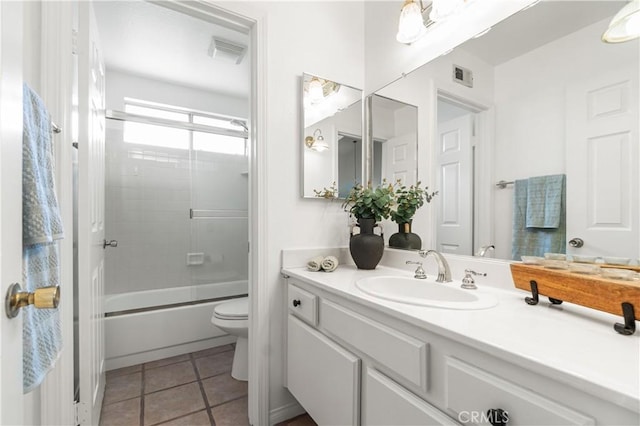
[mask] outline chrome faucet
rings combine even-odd
[[[484,257],[489,250],[495,250],[495,246],[492,244],[490,245],[483,246],[477,251],[476,256],[483,257]]]
[[[452,281],[450,268],[446,260],[443,255],[435,250],[420,250],[419,252],[420,256],[424,258],[428,257],[428,255],[433,254],[436,260],[438,267],[438,276],[436,282],[444,283],[445,282],[450,282]]]

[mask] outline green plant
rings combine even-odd
[[[383,180],[382,184],[376,188],[372,188],[370,183],[365,187],[360,184],[358,184],[351,189],[342,206],[344,210],[349,212],[353,216],[358,219],[374,219],[378,221],[389,218],[391,212],[391,208],[394,203],[395,195],[395,186]]]
[[[328,199],[333,199],[337,198],[338,194],[338,189],[336,185],[336,184],[335,180],[329,188],[325,187],[321,190],[312,189],[316,197]]]
[[[421,182],[417,182],[416,184],[408,187],[401,185],[395,192],[395,197],[396,209],[390,212],[391,219],[398,224],[407,223],[411,221],[417,210],[419,208],[424,205],[425,200],[428,204],[439,191],[428,193],[428,187],[421,188]]]

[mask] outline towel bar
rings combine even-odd
[[[505,189],[508,185],[512,185],[516,182],[512,181],[507,181],[501,180],[494,185],[500,189]]]

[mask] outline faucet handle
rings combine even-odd
[[[487,276],[487,274],[485,273],[480,273],[469,269],[465,269],[465,276],[462,280],[461,288],[466,289],[477,289],[477,287],[474,280],[472,275],[479,276]]]
[[[471,274],[474,271],[466,270],[465,271],[465,276],[462,280],[461,288],[466,289],[477,289],[477,287],[473,278]]]
[[[413,264],[418,265],[417,269],[416,269],[414,274],[414,278],[419,279],[426,279],[427,277],[426,273],[422,267],[422,262],[416,261],[411,261],[410,260],[406,261],[406,265]]]
[[[467,269],[465,269],[465,274],[470,275],[486,277],[487,275],[487,273],[483,273],[477,272],[473,270]]]

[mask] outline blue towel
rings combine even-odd
[[[23,274],[24,290],[31,292],[40,287],[59,285],[58,239],[63,237],[62,222],[55,191],[51,121],[43,102],[36,93],[25,84],[23,88]],[[27,306],[23,311],[23,392],[26,393],[36,388],[56,362],[62,345],[60,317],[58,309],[36,309],[32,306]]]
[[[55,190],[53,149],[52,148],[52,126],[49,114],[39,96],[25,84],[23,88],[24,103],[23,132],[23,244],[27,245],[54,241],[63,237],[63,229]]]
[[[562,209],[562,202],[565,184],[565,175],[562,174],[558,175],[553,175],[528,178],[527,193],[527,200],[526,223],[526,228],[556,228],[560,227],[561,217],[564,213]]]
[[[547,252],[560,253],[566,253],[566,197],[565,184],[566,180],[564,175],[560,175],[562,184],[559,211],[560,211],[558,227],[527,227],[528,199],[529,187],[531,179],[516,180],[514,187],[513,227],[512,240],[512,260],[521,260],[521,255],[542,256]]]

